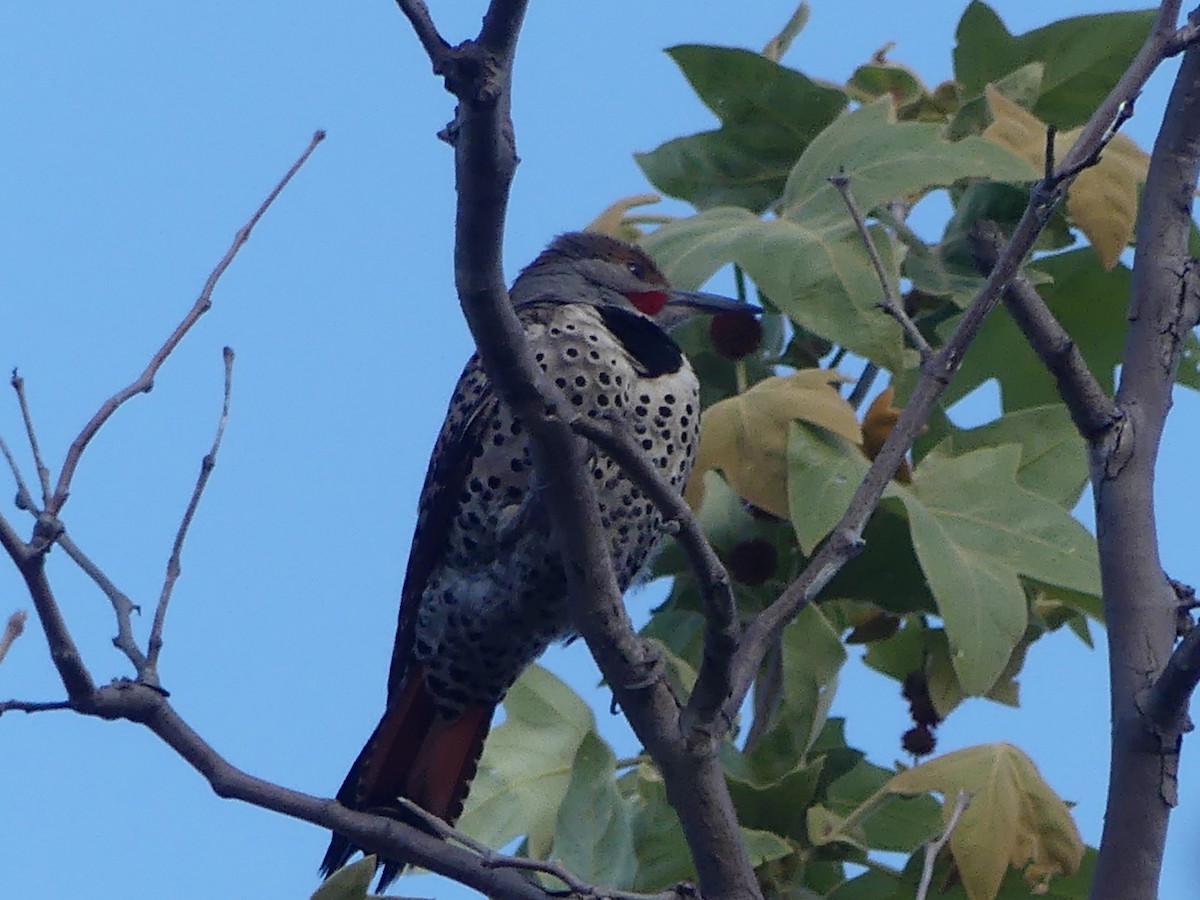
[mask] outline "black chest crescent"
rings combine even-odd
[[[615,307],[599,306],[597,309],[606,326],[637,362],[646,378],[654,378],[678,372],[683,365],[683,355],[678,345],[654,322],[638,314]]]

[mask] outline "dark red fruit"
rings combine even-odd
[[[731,577],[740,583],[752,587],[763,584],[774,574],[778,565],[778,554],[773,544],[763,538],[757,538],[748,541],[744,541],[734,546],[728,556],[728,567]]]
[[[932,754],[936,747],[936,738],[931,729],[925,726],[918,725],[906,732],[902,739],[902,745],[905,751],[917,757],[926,756]]]
[[[732,360],[739,360],[753,353],[762,344],[763,332],[762,325],[756,317],[744,313],[731,312],[718,314],[712,317],[709,328],[711,342],[717,353],[723,357]]]

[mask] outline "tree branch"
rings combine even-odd
[[[571,422],[572,429],[589,440],[617,463],[645,493],[662,515],[664,522],[676,525],[675,536],[688,559],[697,581],[706,619],[704,655],[682,724],[685,729],[707,733],[721,711],[730,686],[731,663],[740,633],[736,602],[728,573],[705,536],[691,509],[681,495],[668,484],[628,433],[611,420],[576,416]]]
[[[26,510],[37,516],[37,507],[31,495],[25,482],[19,466],[12,452],[1,434],[0,436],[0,452],[6,460],[17,487],[17,492],[15,498],[15,504],[18,509]]]
[[[72,709],[71,701],[67,700],[61,701],[38,702],[28,701],[10,700],[8,701],[0,701],[0,715],[6,712],[15,711],[30,713],[45,711]]]
[[[236,768],[213,749],[178,714],[162,692],[137,682],[120,680],[71,705],[78,712],[110,720],[123,719],[146,726],[207,780],[214,792],[222,798],[238,800],[342,833],[368,851],[391,857],[399,855],[415,864],[451,877],[490,896],[527,900],[545,900],[547,894],[542,888],[513,872],[489,869],[480,857],[386,816],[351,811],[332,800],[315,797],[265,781]]]
[[[1002,297],[1005,307],[1033,350],[1056,380],[1059,392],[1080,434],[1090,442],[1100,438],[1120,420],[1121,412],[1096,379],[1075,343],[1025,276],[1018,273],[1012,280]],[[981,272],[987,274],[995,263],[1004,244],[1004,238],[994,223],[979,221],[971,231],[970,239],[974,256]]]
[[[1200,680],[1200,627],[1193,627],[1173,651],[1164,669],[1147,691],[1140,703],[1141,711],[1164,732],[1179,734],[1192,730],[1187,714],[1188,704]]]
[[[959,790],[957,794],[947,823],[941,835],[925,845],[922,872],[915,900],[926,900],[932,880],[936,858],[941,849],[948,843],[961,817],[970,804],[971,797],[967,792]]]
[[[42,492],[42,508],[48,507],[50,496],[49,471],[45,464],[40,448],[24,388],[24,379],[19,375],[18,370],[14,368],[11,376],[10,383],[17,397],[24,424],[29,445],[33,456],[38,477]],[[19,475],[14,467],[14,472],[18,478],[18,487],[22,488]]]
[[[22,576],[47,639],[52,660],[72,702],[80,701],[95,692],[95,686],[69,631],[45,573],[45,551],[52,543],[54,537],[45,535],[46,519],[42,516],[35,527],[34,543],[27,544],[21,540],[5,517],[0,516],[0,542]]]
[[[921,377],[899,419],[848,506],[847,511],[799,577],[747,627],[733,662],[733,687],[725,709],[730,718],[735,715],[750,688],[766,650],[798,612],[818,594],[851,558],[861,551],[863,530],[888,484],[936,402],[958,368],[966,350],[999,300],[1000,294],[1014,278],[1037,237],[1078,173],[1094,162],[1125,119],[1137,94],[1160,63],[1173,37],[1179,2],[1164,2],[1158,22],[1125,73],[1086,124],[1052,176],[1034,184],[1029,203],[983,287],[965,311],[949,340],[923,363]]]
[[[97,586],[109,600],[113,608],[117,624],[117,634],[112,640],[113,645],[122,652],[134,667],[135,672],[142,673],[146,668],[146,658],[136,641],[132,628],[132,614],[140,611],[140,607],[113,583],[106,573],[78,547],[68,533],[64,530],[57,535],[56,543]]]
[[[455,118],[445,137],[454,145],[458,204],[456,220],[455,271],[459,300],[485,367],[501,398],[530,431],[536,470],[548,489],[545,493],[568,580],[572,618],[635,731],[662,771],[669,799],[678,813],[696,864],[703,894],[711,899],[760,896],[716,753],[716,738],[684,741],[680,733],[680,709],[655,659],[633,631],[617,586],[600,522],[592,479],[587,476],[585,445],[557,413],[567,407],[556,388],[546,386],[508,299],[500,259],[504,218],[516,157],[509,110],[512,57],[526,6],[524,0],[492,0],[479,38],[456,47],[449,61],[431,55],[436,69],[443,66],[447,87],[458,99]]]
[[[139,670],[139,679],[153,685],[159,685],[157,663],[163,645],[162,634],[168,604],[175,584],[181,573],[180,561],[184,542],[204,491],[216,463],[216,459],[228,420],[231,395],[234,352],[229,346],[223,349],[224,375],[224,386],[222,407],[215,435],[209,452],[203,457],[198,477],[173,543],[164,581],[157,604],[148,643],[148,652],[145,667]]]
[[[325,137],[325,131],[316,131],[306,149],[275,186],[248,221],[237,233],[229,249],[208,277],[197,300],[176,328],[152,357],[146,368],[136,380],[104,402],[70,445],[53,494],[45,505],[45,513],[57,518],[68,498],[71,482],[84,451],[91,440],[117,409],[134,396],[152,390],[156,374],[178,344],[204,313],[211,309],[213,292],[218,282],[249,238],[252,231],[275,200]]]
[[[1200,300],[1196,262],[1187,255],[1192,202],[1200,167],[1200,50],[1193,44],[1184,55],[1152,154],[1139,215],[1128,336],[1115,403],[1124,416],[1120,427],[1092,445],[1091,464],[1106,620],[1108,625],[1113,733],[1108,797],[1092,898],[1152,897],[1158,879],[1170,810],[1176,801],[1178,755],[1191,687],[1195,638],[1188,638],[1173,657],[1177,601],[1159,560],[1153,496],[1157,456],[1184,338],[1196,323]],[[1167,50],[1174,38],[1174,15],[1166,22],[1161,15],[1156,33]]]
[[[932,352],[932,348],[919,329],[908,315],[894,290],[874,241],[852,191],[850,177],[842,172],[827,179],[840,194],[862,239],[882,289],[883,299],[877,306],[898,323],[918,351],[923,362]]]

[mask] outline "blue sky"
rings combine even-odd
[[[168,621],[161,673],[182,715],[237,766],[294,788],[330,796],[380,711],[402,573],[427,455],[470,342],[452,294],[452,178],[450,150],[434,138],[452,107],[395,5],[261,2],[193,5],[48,3],[0,6],[0,367],[20,366],[51,466],[103,398],[132,379],[191,302],[238,228],[318,127],[330,137],[269,214],[217,289],[214,307],[163,370],[153,394],[135,399],[99,435],[79,471],[63,519],[76,540],[136,600],[152,608],[177,524],[220,409],[223,344],[237,350],[232,417],[211,485],[193,529]],[[8,896],[81,893],[98,900],[151,892],[176,897],[307,898],[327,836],[312,826],[216,798],[201,779],[139,727],[49,712],[0,720],[0,869]],[[505,246],[510,276],[555,233],[584,225],[615,198],[647,189],[631,153],[714,124],[662,50],[686,42],[759,48],[789,15],[787,3],[746,0],[735,7],[674,1],[649,4],[534,3],[521,41],[514,110],[521,158]],[[1062,796],[1072,800],[1085,839],[1099,840],[1107,769],[1106,659],[1062,634],[1035,646],[1023,677],[1025,707],[1015,711],[973,700],[940,729],[941,750],[1002,739],[1023,747]],[[840,80],[887,41],[932,84],[949,76],[954,27],[964,3],[815,2],[810,25],[784,61],[813,75]],[[1200,582],[1191,536],[1191,459],[1200,402],[1180,391],[1165,443],[1159,530],[1170,575]],[[833,711],[849,716],[849,737],[882,764],[897,758],[908,715],[896,689],[853,660]],[[51,569],[66,613],[97,681],[128,674],[106,600],[57,553]],[[1189,745],[1184,755],[1181,809],[1173,819],[1162,897],[1192,895],[1200,808]],[[62,697],[39,630],[32,627],[0,668],[0,695],[36,700]],[[609,716],[591,659],[577,646],[549,654],[549,665],[598,702],[601,729],[622,755],[635,747],[622,721]],[[995,3],[1014,33],[1072,14],[1118,8],[1117,3],[1072,1],[1055,4]],[[1147,92],[1126,132],[1149,147],[1170,79],[1160,75]],[[450,41],[474,33],[484,4],[430,3]],[[29,605],[15,573],[0,565],[0,615]],[[399,885],[403,893],[454,898],[470,893],[424,878]],[[0,396],[0,428],[12,444],[21,443],[16,404]],[[991,416],[986,395],[955,412],[962,422]],[[629,599],[641,616],[660,595],[653,587]]]

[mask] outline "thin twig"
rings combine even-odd
[[[0,435],[0,450],[7,462],[17,486],[17,493],[15,499],[15,504],[18,509],[31,512],[35,517],[39,511],[32,497],[24,480],[18,464],[4,438]]]
[[[928,342],[904,309],[902,302],[896,294],[862,213],[858,206],[850,184],[851,178],[843,172],[827,179],[839,192],[864,243],[882,289],[884,299],[878,304],[879,308],[897,321],[920,354],[923,362],[933,352]]]
[[[137,379],[105,401],[70,445],[52,497],[46,505],[46,513],[57,517],[68,498],[72,479],[85,449],[94,436],[120,406],[137,394],[149,392],[153,388],[155,375],[176,347],[204,313],[211,309],[213,292],[219,280],[248,240],[253,229],[276,199],[325,137],[325,131],[316,131],[308,146],[274,187],[243,227],[237,232],[229,249],[209,275],[197,300],[172,333],[154,354],[146,368]]]
[[[0,701],[0,715],[9,712],[17,712],[32,713],[36,712],[72,709],[72,704],[70,700],[56,701],[44,701],[38,702],[28,701],[11,700],[7,701]]]
[[[970,804],[970,796],[967,792],[960,790],[957,794],[951,813],[943,833],[934,840],[925,845],[923,868],[918,890],[915,896],[915,900],[926,900],[932,879],[935,861],[938,854],[948,842],[961,817]]]
[[[46,508],[49,504],[50,494],[49,471],[45,464],[40,448],[24,388],[24,379],[19,375],[18,370],[14,368],[11,376],[10,383],[16,394],[23,419],[28,439],[42,491],[42,509]]]
[[[111,641],[129,660],[140,678],[146,670],[146,658],[137,643],[132,630],[132,614],[140,612],[140,607],[113,583],[103,570],[82,551],[65,530],[58,534],[55,542],[99,588],[111,602],[117,622],[118,633]]]
[[[167,566],[165,578],[156,607],[148,644],[148,656],[144,672],[139,674],[149,683],[158,684],[157,664],[163,644],[162,635],[166,612],[173,589],[181,573],[181,555],[186,537],[202,496],[215,465],[217,456],[228,420],[231,395],[234,352],[229,346],[223,349],[224,383],[222,407],[215,435],[209,452],[203,457],[197,480],[175,537]]]
[[[18,610],[10,615],[3,632],[0,636],[0,663],[3,661],[13,643],[23,632],[28,613],[22,610]]]

